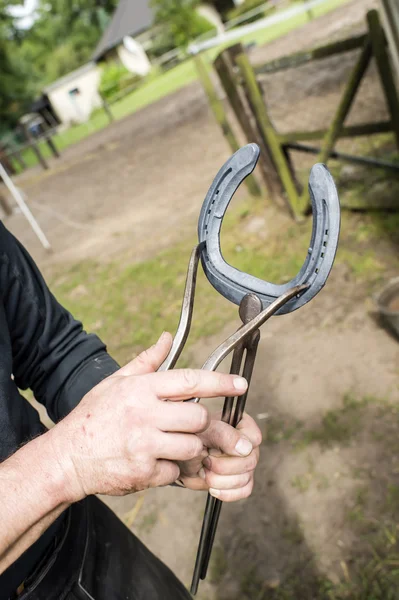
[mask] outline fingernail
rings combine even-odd
[[[204,481],[206,477],[205,471],[202,467],[198,473],[201,479],[202,478]]]
[[[210,470],[211,468],[211,461],[209,457],[206,457],[202,462],[203,466]]]
[[[234,382],[234,387],[238,390],[243,391],[247,389],[248,385],[247,381],[243,378],[239,377],[240,378],[235,378],[233,384]]]
[[[221,494],[220,490],[215,489],[211,488],[209,490],[210,495],[212,495],[214,497],[218,498]]]
[[[235,447],[235,449],[239,454],[243,456],[247,456],[252,452],[253,448],[253,447],[250,441],[244,438],[240,438]]]
[[[164,340],[167,334],[167,333],[168,332],[164,331],[159,338],[157,343],[159,344],[160,343]]]

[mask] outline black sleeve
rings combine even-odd
[[[13,373],[16,383],[20,389],[31,388],[37,400],[45,405],[50,418],[57,421],[71,411],[88,391],[119,368],[116,362],[107,354],[105,346],[98,337],[84,332],[81,323],[73,319],[70,313],[63,308],[49,291],[34,261],[23,247],[0,222],[0,294],[2,298],[11,339],[13,360]]]

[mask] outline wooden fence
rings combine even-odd
[[[231,107],[246,139],[250,142],[257,142],[261,148],[260,170],[270,196],[277,201],[283,199],[294,216],[299,218],[310,210],[309,191],[301,189],[290,155],[291,150],[315,154],[318,162],[326,163],[331,158],[383,168],[399,174],[399,165],[369,157],[348,155],[335,150],[336,142],[341,138],[350,138],[392,132],[399,150],[399,101],[387,45],[387,39],[378,11],[372,10],[367,15],[367,33],[302,52],[295,53],[263,64],[252,65],[247,53],[241,44],[234,45],[221,52],[214,62],[214,68]],[[263,75],[278,72],[354,50],[360,50],[359,57],[348,79],[332,120],[326,129],[315,131],[296,131],[280,134],[274,126],[264,99],[259,78]],[[390,116],[389,121],[368,123],[352,126],[344,126],[371,60],[375,59]],[[201,57],[197,55],[196,60],[202,82],[217,120],[233,151],[237,149],[239,144],[228,118],[228,114],[213,85],[212,80],[203,63]],[[259,187],[253,176],[247,184],[251,193],[259,194]],[[305,143],[317,140],[322,141],[318,147]]]

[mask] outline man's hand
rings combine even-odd
[[[247,385],[244,379],[229,375],[191,370],[178,370],[154,373],[170,351],[172,339],[170,334],[163,334],[157,344],[93,389],[70,414],[47,434],[51,438],[53,449],[66,479],[69,494],[67,500],[73,502],[92,494],[122,495],[153,487],[170,484],[179,478],[180,470],[178,465],[202,455],[204,445],[230,452],[221,441],[220,427],[215,425],[210,428],[210,418],[205,405],[181,402],[194,396],[204,398],[241,395],[246,389]],[[209,428],[209,433],[203,439],[198,435]]]
[[[179,463],[181,472],[180,479],[187,488],[198,490],[207,490],[215,497],[226,502],[231,502],[246,498],[252,493],[254,481],[254,474],[259,458],[259,447],[262,441],[262,435],[256,423],[249,415],[245,414],[236,429],[220,421],[221,416],[219,412],[212,420],[208,429],[197,435],[202,441],[204,448],[201,458],[196,458],[190,461]]]

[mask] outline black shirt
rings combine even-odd
[[[56,422],[68,414],[89,390],[118,369],[118,365],[106,352],[105,346],[97,336],[85,333],[80,322],[76,321],[56,300],[49,291],[38,269],[27,252],[0,222],[0,462],[8,458],[23,444],[45,431],[37,412],[20,394],[19,390],[31,389],[36,399],[45,406],[51,419]],[[0,577],[0,600],[8,598],[28,575],[47,549],[64,519],[62,515],[33,546]]]

